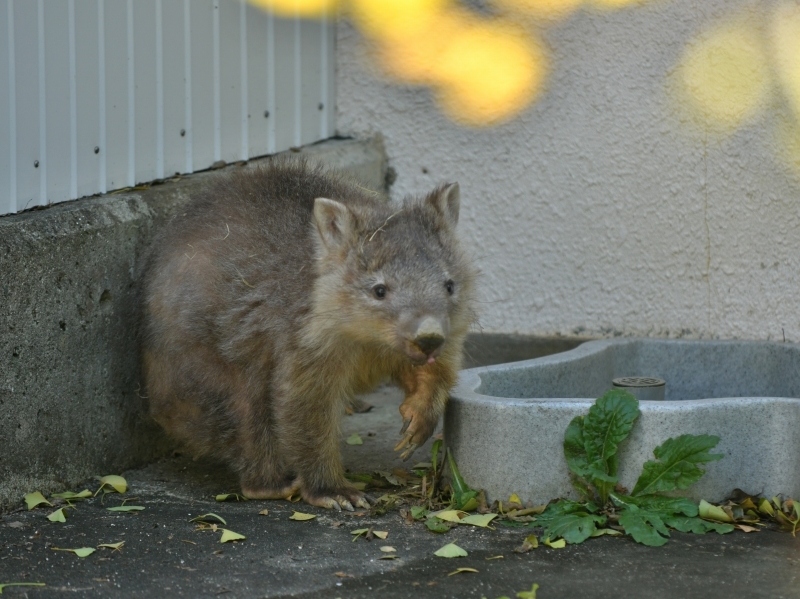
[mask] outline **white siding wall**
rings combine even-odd
[[[275,18],[236,0],[0,0],[0,215],[206,168],[218,160],[230,162],[275,152],[329,137],[334,133],[334,35],[331,23]]]

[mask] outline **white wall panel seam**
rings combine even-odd
[[[127,55],[128,67],[127,71],[128,81],[128,161],[128,185],[132,187],[136,184],[135,165],[135,89],[134,36],[133,13],[133,0],[127,0]]]
[[[294,145],[299,147],[302,143],[302,84],[301,43],[301,21],[299,17],[295,15],[294,24],[294,50],[293,54],[294,68],[294,132]]]
[[[99,120],[99,133],[98,146],[100,150],[99,162],[98,166],[99,172],[99,193],[106,193],[107,189],[107,175],[106,164],[107,146],[106,117],[107,113],[106,108],[105,45],[105,25],[104,0],[97,0],[98,16],[98,82],[99,104],[98,116]]]
[[[275,108],[276,96],[275,89],[276,85],[275,68],[275,36],[274,17],[271,13],[267,15],[267,54],[266,58],[267,66],[267,110],[269,111],[268,122],[268,153],[272,153],[276,152],[276,119]]]
[[[249,153],[249,137],[248,132],[249,128],[248,117],[248,63],[247,50],[246,3],[242,1],[239,6],[240,48],[240,70],[241,118],[241,151],[240,160],[247,160]]]
[[[220,40],[219,1],[214,1],[212,14],[213,66],[213,119],[214,141],[214,160],[217,161],[221,160],[222,151],[221,146],[221,107]]]
[[[184,133],[186,158],[185,170],[189,173],[193,172],[192,131],[192,82],[191,71],[192,67],[191,52],[191,17],[190,0],[184,0],[184,78],[185,100],[185,118]]]
[[[165,175],[165,171],[164,164],[165,160],[164,153],[164,92],[163,69],[164,60],[163,47],[163,19],[162,0],[155,0],[156,56],[156,135],[157,151],[156,161],[157,177],[162,180]]]
[[[69,65],[70,81],[69,80],[70,105],[70,197],[77,197],[78,193],[78,160],[77,129],[78,125],[77,108],[77,81],[76,50],[75,27],[75,0],[68,0],[68,21]]]
[[[37,11],[38,59],[39,105],[39,152],[38,159],[40,195],[40,205],[47,205],[47,163],[46,112],[45,59],[44,12],[43,0],[38,0]],[[24,208],[28,208],[27,204]]]
[[[16,120],[16,85],[14,19],[14,0],[7,0],[7,8],[8,24],[7,28],[8,38],[8,59],[9,63],[8,82],[9,106],[8,112],[9,124],[9,199],[7,208],[9,212],[17,212],[17,170],[16,147],[17,143]]]
[[[327,17],[324,16],[320,21],[321,49],[321,68],[320,72],[321,80],[321,91],[320,124],[319,135],[326,138],[328,134],[328,113],[329,109],[328,86],[328,28],[329,26]]]

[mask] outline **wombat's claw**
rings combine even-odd
[[[411,443],[406,451],[402,453],[400,457],[402,461],[407,461],[418,447],[418,443]]]
[[[394,448],[394,451],[399,451],[411,444],[412,434],[406,434],[401,440]]]
[[[410,425],[412,420],[411,418],[406,418],[408,419],[404,419],[403,425],[400,431],[400,435],[404,434]],[[395,450],[399,449],[396,446]]]

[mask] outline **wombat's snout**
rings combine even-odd
[[[440,321],[432,317],[428,316],[421,321],[408,345],[408,350],[409,357],[416,362],[433,362],[440,352],[439,351],[445,341],[445,331]]]

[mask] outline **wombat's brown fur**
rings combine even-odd
[[[340,457],[340,419],[353,394],[366,392],[388,378],[404,389],[406,396],[400,408],[404,436],[395,450],[405,449],[405,458],[434,432],[460,365],[463,340],[472,321],[473,270],[459,248],[455,232],[459,209],[458,185],[443,186],[422,199],[410,199],[394,204],[344,179],[309,168],[304,163],[273,161],[270,166],[220,177],[175,217],[156,243],[145,275],[143,365],[153,418],[196,453],[221,458],[239,474],[243,495],[252,498],[284,498],[299,489],[305,501],[318,506],[351,509],[368,505],[363,494],[346,481]]]

